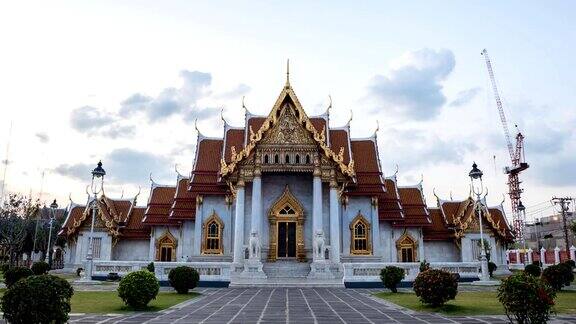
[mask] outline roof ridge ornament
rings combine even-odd
[[[350,109],[350,117],[346,125],[348,127],[350,127],[351,122],[353,119],[353,111],[354,110]]]
[[[290,68],[289,59],[287,59],[286,74],[286,81],[285,88],[289,88],[291,87],[290,84]]]

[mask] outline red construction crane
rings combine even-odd
[[[509,196],[510,196],[513,215],[513,222],[516,238],[523,241],[524,227],[524,219],[520,212],[519,207],[522,190],[520,186],[519,174],[530,167],[525,161],[524,148],[523,142],[524,136],[518,131],[515,138],[516,142],[515,148],[512,142],[508,127],[506,118],[496,83],[492,66],[487,50],[485,48],[481,53],[484,57],[492,86],[505,137],[512,165],[504,168],[504,173],[508,175]]]

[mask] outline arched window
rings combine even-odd
[[[276,154],[274,157],[274,163],[278,164],[279,162],[279,156]]]
[[[310,164],[310,155],[306,155],[306,164]]]
[[[370,238],[370,225],[366,219],[364,218],[362,214],[358,213],[358,215],[354,218],[350,224],[351,236],[351,254],[366,255],[372,254],[372,250]]]
[[[290,157],[287,153],[285,156],[285,163],[288,164],[290,163]]]
[[[203,234],[202,254],[223,254],[222,241],[222,237],[224,225],[214,210],[212,214],[204,223],[202,228]]]
[[[297,154],[295,157],[295,162],[296,164],[300,164],[300,156]]]
[[[269,156],[266,154],[264,157],[264,163],[267,164],[269,163]]]
[[[176,253],[177,241],[172,234],[167,230],[156,242],[156,260],[163,262],[171,262],[176,261]]]
[[[398,262],[416,262],[417,258],[417,245],[415,240],[408,234],[405,234],[397,240],[396,244],[398,255]]]

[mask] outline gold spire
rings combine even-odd
[[[286,81],[286,85],[285,86],[286,88],[290,88],[289,73],[290,75],[289,67],[290,69],[289,62],[289,58],[287,61]]]

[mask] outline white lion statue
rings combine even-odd
[[[324,234],[322,230],[318,230],[317,232],[316,230],[315,236],[313,241],[314,257],[315,260],[323,259],[325,258],[324,254],[325,248],[325,243]]]
[[[260,257],[260,244],[258,234],[258,232],[252,230],[249,242],[249,258],[252,259],[259,259]]]

